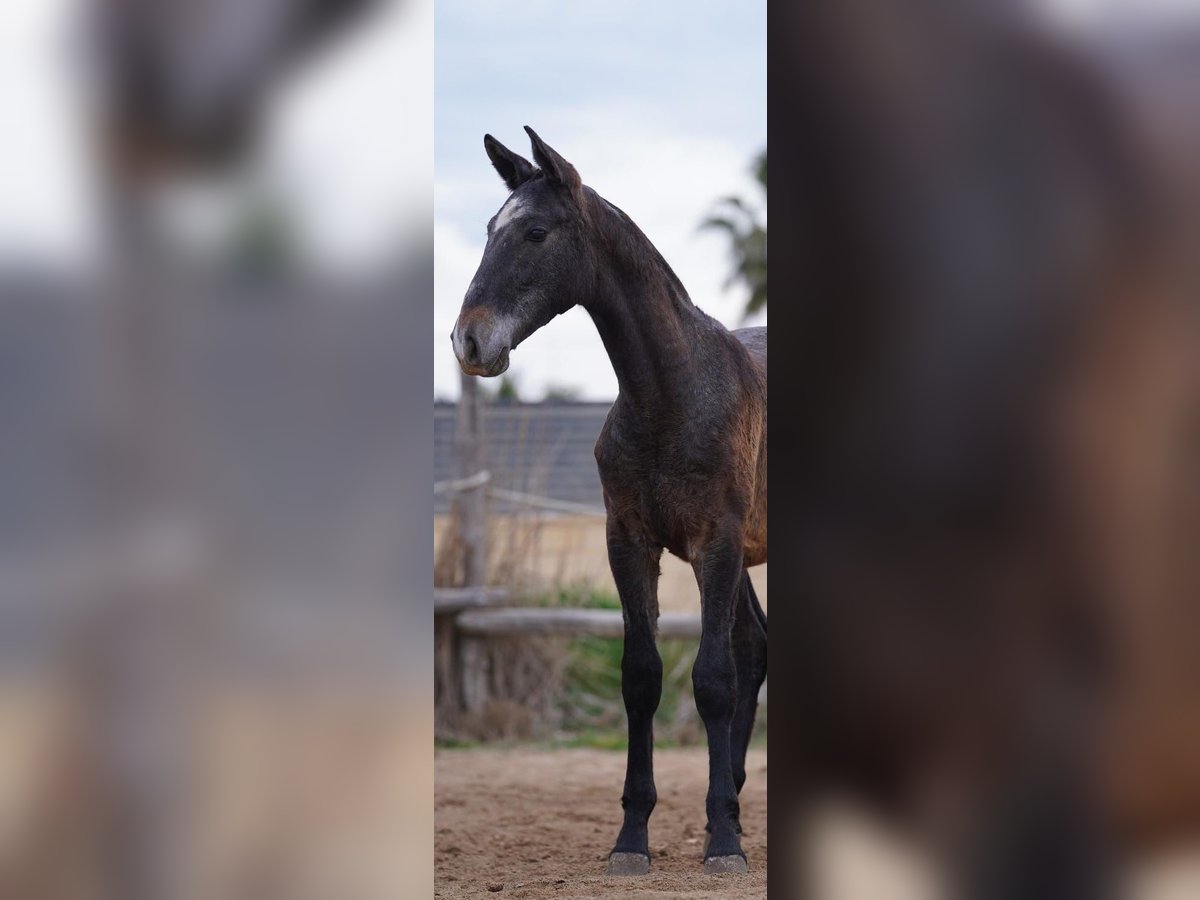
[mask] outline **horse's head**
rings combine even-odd
[[[512,194],[488,224],[488,237],[481,263],[469,287],[451,337],[456,355],[464,373],[496,377],[508,368],[510,351],[536,330],[577,303],[595,282],[595,263],[588,237],[587,200],[577,170],[527,127],[537,167],[486,134],[483,143],[490,159]]]

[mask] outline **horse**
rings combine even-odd
[[[489,224],[486,246],[450,338],[463,372],[492,378],[507,370],[511,352],[537,329],[578,304],[592,317],[617,376],[619,391],[594,448],[605,502],[607,554],[623,610],[622,693],[628,720],[628,760],[622,800],[624,819],[607,865],[609,874],[638,875],[649,872],[648,820],[655,805],[652,720],[661,697],[662,663],[656,645],[658,568],[664,549],[692,565],[701,594],[702,634],[692,676],[695,701],[706,730],[709,761],[705,871],[712,874],[749,871],[741,846],[738,796],[746,778],[745,757],[755,718],[758,693],[766,675],[767,622],[746,569],[767,562],[767,336],[765,326],[731,331],[698,308],[660,253],[626,214],[583,183],[575,167],[526,127],[536,166],[485,134],[485,152],[511,193]]]

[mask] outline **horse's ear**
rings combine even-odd
[[[544,143],[532,128],[525,126],[525,130],[530,137],[534,159],[549,180],[568,188],[577,199],[582,199],[582,183],[576,168],[550,147]]]
[[[489,134],[485,134],[484,139],[485,150],[494,167],[504,181],[510,191],[515,190],[532,176],[536,170],[532,163],[510,150]]]

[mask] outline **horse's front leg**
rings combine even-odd
[[[740,844],[738,788],[735,782],[731,740],[731,728],[737,701],[737,674],[732,639],[735,606],[743,588],[744,559],[741,529],[731,524],[718,530],[693,562],[701,592],[702,618],[702,635],[693,674],[693,685],[696,704],[706,730],[709,756],[709,786],[706,804],[709,838],[704,861],[705,872],[715,874],[747,871],[747,863]]]
[[[640,875],[649,872],[648,819],[656,803],[656,793],[653,774],[653,718],[660,702],[662,686],[662,662],[656,646],[656,632],[658,615],[657,584],[662,550],[610,520],[607,537],[610,565],[622,604],[625,636],[621,669],[623,698],[628,718],[628,748],[627,769],[622,801],[624,821],[609,860],[608,873],[616,875]]]

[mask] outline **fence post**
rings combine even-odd
[[[486,491],[483,484],[457,492],[454,502],[463,551],[463,587],[480,587],[486,582]],[[461,392],[457,412],[457,424],[455,436],[455,451],[458,469],[457,476],[461,479],[471,478],[485,469],[481,423],[481,401],[479,395],[478,378],[463,373],[461,377]]]
[[[486,485],[482,484],[458,492],[455,501],[463,555],[463,586],[468,587],[482,587],[486,580],[487,533]],[[484,470],[484,453],[481,423],[481,405],[478,377],[462,374],[455,443],[459,477],[467,479]],[[484,642],[477,637],[465,636],[458,632],[451,619],[457,671],[459,709],[466,712],[478,712],[487,705],[489,693],[488,659]]]

